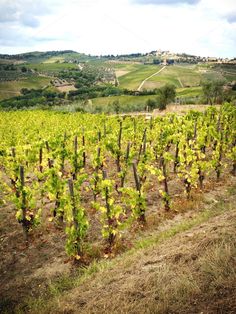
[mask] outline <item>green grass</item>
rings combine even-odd
[[[152,86],[152,88],[157,87],[157,88],[162,86],[166,84],[172,84],[176,86],[178,88],[182,88],[182,84],[185,87],[192,86],[196,86],[200,84],[201,76],[197,71],[195,67],[172,66],[167,66],[164,70],[157,75],[153,77],[145,83],[144,87]]]
[[[127,106],[131,104],[142,105],[146,103],[148,99],[152,99],[158,97],[155,95],[136,96],[126,95],[121,95],[123,96],[119,96],[103,97],[91,99],[93,105],[102,106],[102,105],[106,106],[113,103],[114,101],[119,100],[120,104],[123,106]]]
[[[144,80],[149,76],[161,69],[161,66],[153,65],[136,64],[132,64],[130,65],[126,64],[122,67],[119,67],[119,70],[130,71],[130,72],[124,75],[119,78],[120,87],[129,89],[133,90],[137,90],[139,86],[142,82]]]
[[[210,209],[203,211],[198,214],[194,218],[186,219],[167,230],[160,233],[156,235],[155,234],[149,237],[144,238],[138,241],[135,246],[136,249],[144,249],[152,246],[162,242],[174,236],[179,233],[186,231],[207,221],[211,218],[215,217],[221,214],[227,210],[234,209],[230,207],[224,207],[224,201],[221,201],[216,204],[214,209]],[[234,190],[235,192],[235,188],[234,186]]]
[[[91,99],[93,105],[96,106],[107,106],[117,100],[119,100],[120,104],[123,106],[129,106],[130,104],[134,104],[137,106],[141,106],[146,103],[148,99],[154,99],[158,96],[156,95],[135,96],[127,95],[124,95],[120,96],[103,97]],[[179,88],[175,91],[177,96],[186,97],[192,97],[196,96],[201,95],[201,87],[192,87],[188,88]]]
[[[207,72],[202,75],[202,79],[205,80],[224,80],[225,78],[221,73],[216,71],[211,70]]]
[[[199,85],[199,87],[181,88],[178,88],[176,91],[177,96],[186,97],[191,97],[198,96],[202,94],[202,89]]]
[[[114,102],[115,100],[119,100],[120,103],[124,105],[131,103],[144,103],[147,99],[152,98],[157,96],[155,95],[141,96],[123,95],[122,96],[118,96],[104,97],[96,98],[92,99],[92,103],[96,105],[108,104]]]
[[[25,64],[26,67],[32,69],[37,69],[37,71],[50,74],[57,73],[63,70],[68,69],[72,69],[77,68],[77,65],[70,63],[39,63],[37,64],[31,63],[27,64]]]
[[[161,72],[155,76],[146,81],[143,87],[149,89],[158,88],[166,84],[173,84],[178,88],[192,86],[190,87],[199,85],[202,77],[201,73],[198,72],[198,67],[194,65],[186,65],[184,66],[168,66]],[[142,81],[156,72],[161,69],[162,65],[148,65],[132,63],[117,63],[112,65],[116,71],[127,71],[129,72],[119,77],[120,87],[135,90],[138,88]]]
[[[143,66],[144,65],[140,63],[136,63],[128,62],[130,63],[125,63],[119,62],[121,63],[106,62],[107,65],[115,69],[116,70],[123,70],[128,71],[132,72],[130,71],[135,71],[139,69],[139,68]]]
[[[33,76],[23,80],[13,81],[0,82],[0,100],[10,98],[15,96],[20,95],[20,91],[22,88],[26,88],[30,89],[34,88],[35,89],[41,88],[49,84],[50,82],[50,78],[44,77]]]
[[[213,67],[213,69],[214,71],[221,72],[222,76],[228,81],[235,81],[236,79],[236,65],[230,64],[232,65],[227,64],[223,64],[221,65],[217,65]]]

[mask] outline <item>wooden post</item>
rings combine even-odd
[[[50,170],[53,166],[53,159],[52,161],[49,157],[48,160],[48,166]],[[50,149],[48,141],[45,142],[46,147],[48,154],[50,151]]]
[[[25,182],[24,167],[22,166],[20,166],[20,179],[21,187],[22,207],[22,222],[21,220],[22,226],[24,239],[27,243],[28,241],[28,229],[26,215],[26,209],[27,211],[26,204],[26,196],[24,190]]]
[[[106,187],[105,190],[105,199],[106,209],[107,223],[109,227],[111,227],[113,222],[113,220],[111,216],[111,210],[109,200],[110,197],[108,187]],[[110,250],[113,244],[115,239],[115,235],[109,230],[108,242],[109,244]],[[103,170],[103,180],[107,179],[107,174],[106,170]]]
[[[62,143],[62,152],[63,150],[62,154],[61,167],[61,171],[64,176],[64,171],[65,157],[64,153],[66,145],[66,133],[65,131],[64,136]]]
[[[102,165],[98,164],[97,164],[95,168],[94,187],[95,185],[94,198],[94,202],[96,202],[97,198],[97,194],[96,190],[99,178],[98,174],[99,168],[102,168]],[[97,149],[97,159],[99,160],[101,153],[101,149],[99,146]]]
[[[104,119],[104,139],[106,136],[107,131],[106,128],[106,121]]]
[[[85,137],[83,133],[82,137],[82,141],[83,151],[83,167],[85,167],[86,163],[86,159],[85,144]]]
[[[98,134],[98,142],[102,141],[101,140],[101,131],[99,129]]]
[[[16,157],[16,152],[15,147],[12,147],[11,152],[12,150],[12,155],[15,160]]]
[[[117,166],[117,172],[119,173],[121,170],[120,162],[121,152],[121,144],[122,128],[122,121],[120,121],[120,126],[118,138],[118,147],[117,158],[116,162]]]
[[[136,164],[134,163],[132,164],[133,168],[134,178],[135,180],[136,190],[140,192],[141,187],[140,185],[140,181],[138,176]]]
[[[133,165],[133,170],[135,182],[137,192],[138,190],[139,197],[140,199],[141,195],[141,186],[140,179],[137,172],[137,168],[135,163],[131,164]],[[140,213],[139,219],[138,219],[141,223],[145,223],[146,222],[145,213],[144,209],[142,208],[142,204],[139,200],[138,206]]]
[[[130,151],[130,142],[128,142],[126,150],[125,163],[125,168],[127,169],[129,157]],[[121,178],[121,187],[124,187],[125,177],[126,177],[126,173],[125,172]]]
[[[143,142],[143,146],[142,153],[144,156],[146,153],[146,143],[147,135],[146,137],[147,128],[145,128],[142,141]]]
[[[77,219],[77,211],[75,198],[74,191],[74,187],[73,180],[71,177],[68,181],[69,190],[72,204],[72,208],[73,224],[77,234],[79,227],[79,223]],[[78,236],[76,239],[77,247],[77,252],[80,257],[82,255],[81,240]]]
[[[164,204],[165,202],[164,206],[166,211],[169,211],[170,209],[170,203],[168,198],[169,194],[167,178],[166,163],[163,156],[161,158],[162,172],[164,179],[163,178],[163,183],[164,191],[166,195],[164,199]]]
[[[43,156],[43,151],[42,147],[40,147],[39,154],[39,170],[42,174],[43,170],[42,162]]]
[[[196,140],[197,136],[197,121],[195,121],[194,124],[194,140]]]
[[[77,213],[75,200],[74,189],[73,179],[71,177],[68,181],[70,195],[72,204],[72,208],[73,222],[75,229],[77,230],[78,228]]]
[[[179,164],[178,157],[179,159],[179,142],[177,142],[176,145],[175,156],[174,165],[174,169],[173,170],[175,174],[176,172],[176,170]]]
[[[74,165],[73,180],[76,180],[77,179],[78,163],[78,138],[79,137],[75,136],[74,141]]]
[[[135,117],[133,119],[133,123],[134,137],[133,142],[134,140],[134,147],[136,147],[136,135],[137,129]]]

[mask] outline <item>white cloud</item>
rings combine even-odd
[[[192,5],[196,4],[201,1],[199,0],[133,0],[134,3],[143,4],[149,4],[162,5],[166,5],[183,4],[188,4]]]
[[[223,2],[219,0],[204,0],[200,1],[190,0],[168,0],[168,5],[163,5],[164,0],[122,0],[118,1],[110,0],[48,0],[34,1],[26,0],[10,1],[0,0],[1,7],[0,22],[0,34],[1,52],[7,52],[12,53],[35,50],[50,50],[69,49],[92,54],[115,54],[137,52],[146,52],[157,49],[167,49],[177,52],[185,52],[200,55],[223,56],[235,57],[236,51],[235,35],[236,27],[234,11],[235,5],[233,0],[227,0]],[[18,36],[13,36],[15,31]]]

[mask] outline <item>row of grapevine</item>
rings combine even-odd
[[[69,255],[79,259],[83,253],[83,243],[91,230],[90,217],[86,209],[93,207],[100,220],[102,237],[106,240],[106,249],[111,251],[127,221],[137,220],[140,224],[145,224],[147,212],[147,201],[149,196],[151,182],[156,187],[166,212],[172,210],[173,205],[170,182],[174,180],[186,197],[191,199],[192,191],[197,187],[203,190],[206,179],[215,176],[216,180],[220,180],[222,173],[230,168],[234,176],[236,171],[236,111],[234,105],[226,104],[218,112],[213,106],[203,113],[191,111],[183,117],[174,114],[147,120],[143,117],[110,117],[102,115],[72,114],[63,114],[37,111],[31,112],[5,112],[0,115],[1,130],[0,135],[1,187],[5,202],[12,201],[16,208],[16,218],[22,226],[25,240],[29,241],[29,232],[40,223],[46,204],[50,203],[51,212],[47,214],[51,221],[55,221],[65,227],[67,237],[66,250]]]

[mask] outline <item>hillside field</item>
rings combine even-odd
[[[0,112],[0,177],[0,255],[0,313],[143,313],[199,313],[203,311],[210,313],[232,313],[235,306],[235,283],[236,275],[234,265],[236,256],[234,235],[235,229],[236,153],[235,147],[236,113],[234,105],[226,104],[220,107],[210,106],[204,111],[190,111],[185,114],[175,113],[149,116],[143,115],[99,115],[32,110]]]
[[[0,59],[1,70],[0,91],[0,100],[7,99],[19,95],[22,88],[34,89],[41,88],[47,85],[52,85],[51,81],[63,78],[72,84],[71,87],[60,88],[64,91],[74,90],[74,95],[76,95],[76,90],[73,84],[77,84],[77,88],[84,88],[92,75],[94,78],[98,73],[98,78],[95,84],[98,87],[111,86],[116,84],[118,88],[132,91],[157,89],[167,84],[172,84],[177,88],[177,97],[186,98],[186,102],[194,103],[196,95],[200,99],[202,94],[200,85],[202,80],[224,80],[231,83],[236,80],[236,68],[234,64],[220,64],[200,63],[196,64],[182,63],[176,63],[173,65],[153,64],[154,59],[147,56],[140,58],[129,58],[125,61],[118,57],[108,60],[108,57],[99,57],[82,54],[71,51],[53,51],[44,53],[38,52],[26,53],[15,59],[12,57]],[[141,103],[143,107],[147,98],[143,97],[139,99],[135,96],[133,98],[119,97],[122,106],[126,104],[128,99],[133,102],[138,109]],[[111,98],[100,100],[101,93],[97,95],[98,99],[92,99],[93,104],[100,106],[102,101],[106,105],[114,99],[111,92]],[[88,95],[84,94],[83,97],[75,97],[76,101],[81,99],[94,98],[92,92]],[[14,69],[3,70],[9,65],[12,65]],[[81,68],[84,72],[81,79]],[[150,99],[154,97],[149,96]]]
[[[151,89],[158,88],[166,84],[173,84],[178,88],[199,87],[201,80],[210,79],[226,79],[226,81],[236,79],[236,72],[233,66],[229,66],[227,71],[223,71],[220,67],[211,68],[213,67],[202,65],[175,65],[171,66],[168,66],[161,72],[155,76],[146,81],[142,88],[143,89]],[[136,90],[143,80],[150,76],[162,68],[162,66],[153,65],[133,64],[126,64],[119,63],[114,65],[119,77],[120,86],[124,88],[128,88]]]
[[[0,81],[0,100],[6,99],[9,98],[20,95],[20,91],[22,88],[35,89],[39,89],[44,87],[48,85],[50,85],[50,78],[46,77],[38,76],[34,76],[28,78],[15,81],[6,81],[4,82]]]
[[[134,64],[128,64],[124,63],[126,64],[114,64],[113,66],[118,72],[119,74],[119,71],[124,71],[125,75],[119,76],[118,81],[119,79],[119,85],[121,88],[125,88],[133,90],[137,90],[139,86],[142,82],[144,80],[149,76],[161,69],[161,66],[154,65]]]

